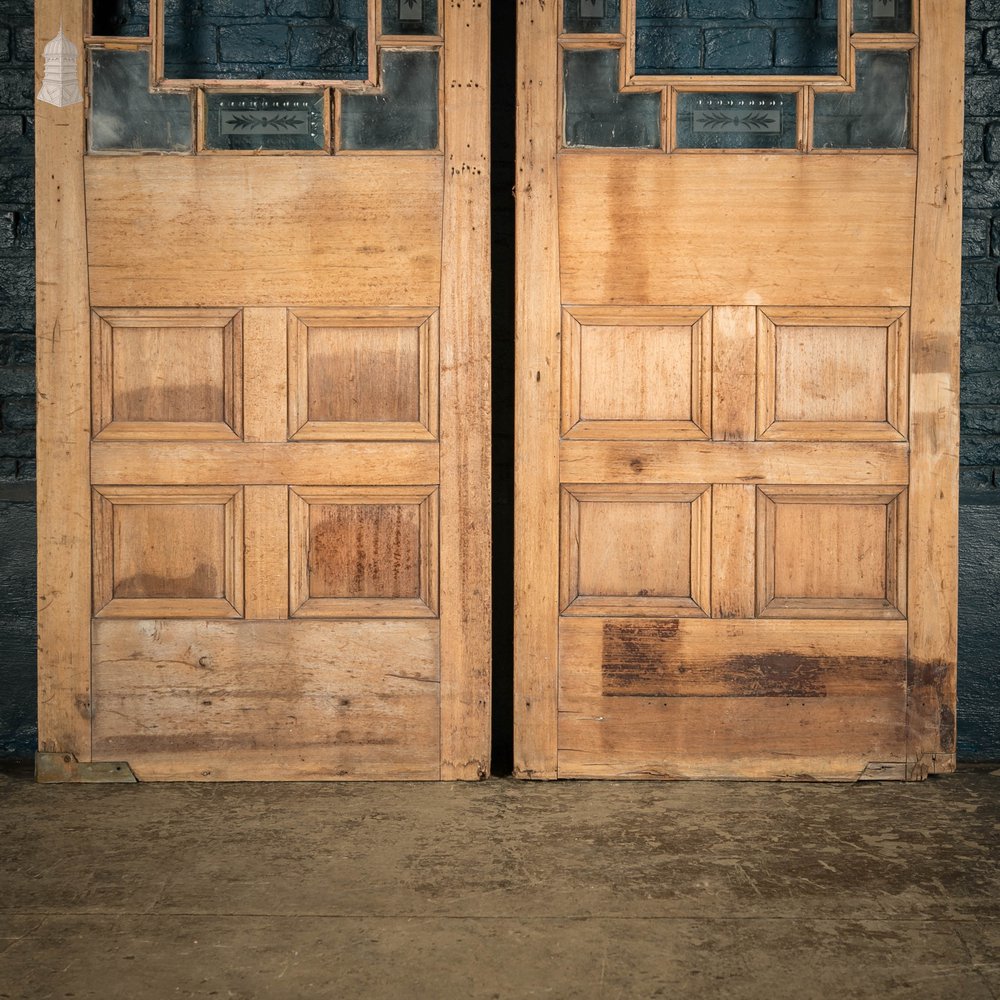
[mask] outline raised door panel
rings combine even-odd
[[[954,535],[962,1],[915,2],[889,24],[854,4],[658,4],[623,2],[522,8],[519,33],[518,304],[518,522],[515,637],[517,768],[526,777],[919,778],[954,766]]]
[[[242,311],[230,310],[95,309],[92,319],[92,388],[93,434],[101,440],[232,440],[242,435]]]
[[[181,617],[196,618],[240,617],[243,606],[243,496],[239,487],[102,487],[93,490],[93,569],[94,613],[100,617],[165,618]]]

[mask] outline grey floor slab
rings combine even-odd
[[[16,997],[595,997],[1000,997],[1000,776],[972,770],[921,784],[803,785],[599,783],[527,784],[496,780],[477,785],[385,784],[37,786],[16,772],[0,777],[0,1000]]]

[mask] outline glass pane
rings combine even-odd
[[[164,58],[166,79],[261,79],[278,80],[301,79],[365,79],[368,71],[368,37],[367,0],[344,0],[333,7],[337,16],[332,15],[330,0],[250,0],[164,0]]]
[[[438,53],[434,51],[386,51],[382,53],[381,78],[383,94],[343,94],[341,106],[341,147],[345,149],[366,150],[415,150],[436,148],[438,140]]]
[[[854,30],[858,32],[911,32],[912,19],[911,6],[912,0],[854,0]]]
[[[796,98],[794,94],[728,93],[713,94],[677,93],[677,147],[696,149],[740,149],[797,148],[796,112]]]
[[[381,0],[382,8],[382,32],[386,35],[403,35],[407,34],[426,35],[433,35],[437,33],[438,27],[437,0]]]
[[[92,31],[93,35],[116,37],[138,37],[147,36],[149,31],[149,0],[93,0],[93,16]]]
[[[837,72],[837,5],[804,0],[637,0],[636,63],[638,75],[673,75],[690,74],[831,75]]]
[[[149,51],[121,51],[97,49],[91,51],[90,149],[99,151],[122,150],[189,151],[192,147],[192,127],[191,100],[188,95],[168,94],[150,94],[149,89]]]
[[[660,148],[660,95],[656,93],[620,93],[619,88],[618,65],[619,54],[618,50],[566,50],[564,55],[565,129],[566,146],[583,147]]]
[[[206,95],[205,148],[210,149],[233,150],[312,150],[325,148],[324,109],[324,93],[274,94],[220,94],[211,92]]]
[[[569,33],[615,33],[620,31],[620,0],[564,0],[564,32]]]
[[[856,89],[854,93],[816,93],[814,107],[814,146],[818,148],[905,148],[909,146],[910,57],[908,52],[857,52],[856,57]]]

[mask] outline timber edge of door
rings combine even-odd
[[[440,2],[425,38],[397,37],[384,25],[381,0],[368,0],[369,79],[309,82],[323,108],[311,111],[318,147],[210,148],[204,109],[227,87],[219,81],[171,81],[149,99],[187,103],[189,148],[111,149],[97,146],[84,100],[36,102],[38,472],[38,781],[427,779],[481,780],[490,766],[490,663],[489,240],[489,3]],[[386,65],[383,49],[435,60],[430,95],[435,132],[424,144],[345,149],[340,141],[346,96],[363,101]],[[158,31],[114,39],[91,34],[92,0],[36,0],[36,95],[42,83],[46,47],[62,31],[59,68],[89,94],[95,53],[150,56]],[[142,540],[167,527],[181,552],[193,526],[214,544],[186,594],[151,592]],[[359,567],[351,593],[329,575],[347,563],[346,545],[328,544],[326,568],[313,562],[320,531],[396,543],[394,565]],[[188,353],[202,367],[179,393],[202,414],[163,415],[164,393],[143,392],[143,346],[155,341],[157,379]],[[336,352],[353,373],[383,362],[375,392],[314,398],[306,371],[326,379]],[[232,90],[288,91],[297,81],[243,81]],[[380,392],[392,412],[355,415]],[[231,233],[198,224],[205,218],[229,220]],[[273,255],[253,230],[277,233]]]
[[[793,91],[796,126],[781,149],[680,148],[678,108],[684,95],[727,89],[725,79],[636,77],[635,0],[588,4],[588,13],[623,17],[620,31],[562,20],[572,1],[519,0],[516,212],[515,775],[525,779],[594,778],[809,780],[917,780],[954,769],[957,639],[958,380],[964,5],[961,0],[914,0],[909,32],[839,35],[839,81],[740,79],[727,90]],[[908,80],[910,131],[898,149],[820,149],[811,125],[821,95],[854,90],[854,55],[879,49],[908,53]],[[581,123],[608,86],[607,118],[633,128],[634,141],[572,141],[563,120],[570,60],[596,52],[588,71],[595,88],[579,101]],[[774,549],[815,551],[820,530],[861,538],[879,556],[821,580],[802,565],[774,563]],[[856,347],[874,361],[880,380],[865,403],[863,376],[829,406],[803,390],[808,356],[829,375]],[[660,373],[681,373],[685,392],[654,391],[631,367],[648,350]],[[683,566],[662,560],[626,593],[621,581],[640,572],[649,533],[664,554],[675,539]],[[622,118],[626,101],[644,109],[658,92],[661,116]],[[620,388],[628,388],[648,412],[628,413]],[[851,24],[852,3],[839,0],[840,24]]]

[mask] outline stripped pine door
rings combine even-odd
[[[963,0],[877,0],[657,2],[650,0],[520,0],[518,221],[516,759],[521,777],[742,778],[793,779],[917,778],[954,768],[959,250]]]
[[[47,780],[176,779],[481,778],[489,760],[488,180],[488,11],[483,5],[369,0],[297,7],[293,16],[229,16],[169,0],[125,5],[101,0],[38,0],[39,592],[39,776]]]

